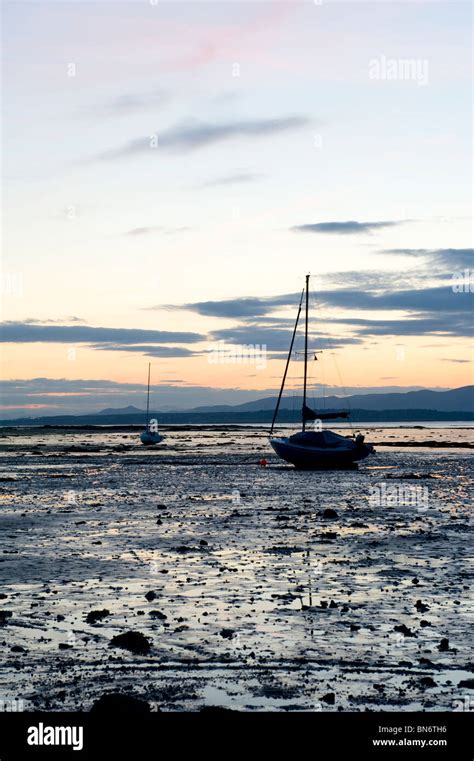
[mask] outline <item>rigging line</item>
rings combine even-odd
[[[277,402],[272,421],[270,431],[270,435],[272,435],[273,430],[275,422],[277,416],[282,395],[286,379],[287,373],[291,358],[292,351],[302,306],[303,299],[304,293],[304,288],[301,295],[297,316],[295,323],[290,346],[286,364],[284,373]]]
[[[335,352],[329,352],[331,353],[339,382],[340,387],[344,393],[345,401],[345,406],[350,414],[351,410],[351,406],[348,397],[347,387],[345,386],[339,366]],[[320,315],[319,320],[324,330],[326,343],[327,343],[327,337],[328,331],[326,322]],[[316,299],[315,295],[313,293],[313,301],[314,305],[317,310],[319,315],[323,314],[322,313],[321,305]],[[351,418],[349,413],[348,421],[352,432],[354,428]]]
[[[310,276],[309,273],[306,277],[306,287],[305,310],[305,332],[304,355],[304,372],[303,395],[302,418],[302,430],[304,433],[306,426],[305,409],[306,405],[307,387],[307,373],[308,351],[308,335],[309,303],[309,280]]]
[[[147,405],[146,418],[147,416],[146,425],[146,430],[148,430],[149,426],[149,404],[150,384],[150,373],[151,363],[149,363],[148,370],[148,378],[147,399]]]

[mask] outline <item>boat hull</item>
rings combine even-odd
[[[297,445],[287,437],[270,439],[270,444],[278,456],[285,461],[302,470],[335,469],[344,469],[354,467],[354,463],[364,459],[373,451],[370,445],[362,444],[357,446],[350,442],[351,446],[336,448],[313,447]]]
[[[140,438],[143,445],[147,446],[151,446],[155,445],[159,443],[163,440],[163,436],[156,432],[144,431],[140,434]]]

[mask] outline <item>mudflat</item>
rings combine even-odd
[[[21,702],[25,709],[58,710],[88,709],[105,694],[116,691],[146,700],[153,710],[199,710],[208,705],[240,710],[453,710],[474,693],[472,645],[472,511],[470,429],[377,427],[368,436],[378,451],[356,470],[341,472],[298,472],[276,460],[260,427],[204,427],[165,431],[165,442],[152,450],[141,446],[135,432],[28,429],[3,432],[0,441],[0,644],[0,699]],[[269,466],[258,466],[264,456]]]

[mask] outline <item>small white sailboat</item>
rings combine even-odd
[[[365,458],[374,451],[373,446],[364,442],[364,435],[358,434],[354,439],[346,437],[329,430],[311,431],[306,430],[306,421],[348,418],[349,413],[345,411],[336,411],[327,413],[314,411],[307,404],[308,325],[309,289],[309,276],[307,274],[305,288],[302,292],[286,365],[270,431],[270,444],[280,458],[292,464],[298,469],[307,470],[344,468],[351,467],[356,462]],[[285,383],[303,303],[304,295],[305,301],[304,382],[303,387],[302,422],[302,430],[290,436],[276,437],[272,436]]]
[[[140,435],[141,442],[146,446],[154,445],[160,443],[164,437],[155,429],[156,421],[150,421],[149,416],[150,379],[151,364],[149,362],[148,373],[147,404],[146,419],[146,428]]]

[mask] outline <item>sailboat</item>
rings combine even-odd
[[[147,446],[154,445],[159,443],[163,440],[163,436],[157,431],[151,429],[149,417],[149,408],[150,386],[150,381],[151,363],[149,363],[148,370],[148,379],[147,400],[146,423],[146,427],[144,431],[140,434],[140,438],[142,443]]]
[[[348,468],[354,463],[365,458],[374,451],[373,446],[364,442],[364,435],[358,434],[355,438],[342,436],[330,430],[306,430],[307,422],[313,420],[326,420],[350,417],[347,411],[333,412],[315,412],[307,404],[308,346],[309,290],[310,275],[306,275],[305,287],[302,291],[296,320],[291,340],[288,356],[279,394],[270,429],[270,444],[280,458],[292,464],[298,469],[314,470],[321,469]],[[282,437],[274,437],[273,432],[284,388],[304,299],[305,299],[305,325],[302,430],[290,436]]]

